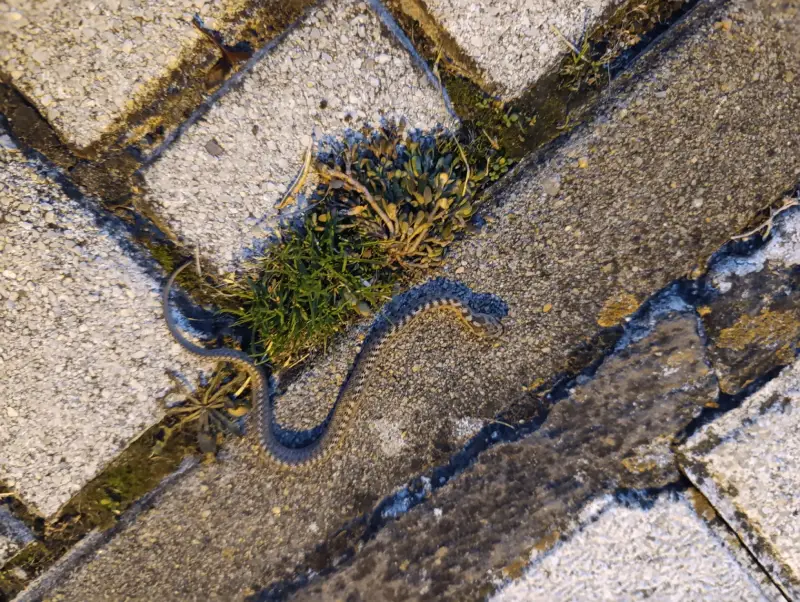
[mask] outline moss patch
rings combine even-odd
[[[633,295],[629,293],[621,292],[619,294],[607,300],[604,304],[597,318],[597,324],[602,327],[609,327],[617,325],[627,316],[635,312],[638,308],[640,304],[639,300]]]
[[[743,315],[730,327],[722,330],[717,337],[715,343],[718,347],[742,352],[746,347],[753,345],[768,347],[784,343],[795,338],[800,331],[800,323],[793,311],[775,311],[765,310],[756,316]],[[793,350],[787,356],[790,362],[794,357]]]

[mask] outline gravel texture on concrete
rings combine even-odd
[[[371,510],[377,501],[426,467],[446,462],[458,443],[459,425],[493,420],[497,412],[514,404],[533,404],[526,389],[564,370],[583,368],[591,359],[580,349],[605,325],[615,324],[650,294],[697,266],[749,220],[766,201],[778,198],[797,181],[800,81],[783,76],[799,54],[792,54],[796,31],[776,25],[794,25],[791,9],[762,11],[759,4],[709,5],[675,28],[655,51],[638,62],[633,75],[612,85],[596,120],[574,133],[563,145],[525,163],[507,185],[495,191],[498,208],[484,213],[488,226],[455,247],[445,274],[466,283],[474,292],[494,294],[508,306],[506,338],[498,345],[473,339],[447,314],[435,312],[413,321],[384,349],[364,387],[364,401],[340,456],[313,473],[276,474],[255,457],[255,437],[229,446],[219,465],[206,466],[165,495],[162,502],[72,576],[56,592],[63,599],[101,599],[125,594],[146,599],[169,595],[181,598],[234,599],[290,575],[298,562],[315,569],[325,567],[335,552],[307,552],[350,518]],[[286,428],[304,428],[318,423],[325,415],[364,332],[356,328],[328,358],[318,362],[277,399],[279,419]],[[579,411],[576,426],[616,424],[618,415],[589,418]],[[560,471],[563,463],[555,451],[535,461],[535,470],[546,470],[549,457]],[[477,488],[466,511],[478,510],[486,501]],[[734,22],[730,32],[713,24],[728,17]],[[698,397],[714,398],[705,379]],[[506,515],[491,499],[485,510]],[[662,415],[647,424],[668,428]],[[513,506],[514,491],[501,499]],[[687,418],[675,410],[671,416],[677,421]],[[630,435],[643,443],[649,434]],[[463,519],[477,530],[481,522]]]
[[[742,406],[703,428],[688,441],[683,449],[682,468],[768,571],[790,600],[800,599],[800,471],[800,360],[743,402]]]
[[[635,499],[611,502],[568,540],[543,553],[532,552],[532,563],[521,577],[490,598],[491,602],[548,602],[556,600],[585,601],[654,600],[664,601],[711,600],[722,602],[771,600],[762,591],[759,584],[737,560],[727,545],[699,515],[686,494],[663,494],[645,504]]]
[[[100,226],[85,204],[65,196],[39,163],[26,160],[20,151],[0,147],[0,391],[0,477],[40,514],[50,517],[134,438],[159,418],[157,398],[171,386],[165,369],[184,370],[198,365],[168,335],[159,303],[159,284],[120,247],[125,235],[114,233],[111,226]]]
[[[0,566],[28,544],[32,542],[35,538],[26,525],[13,516],[5,506],[0,505]]]
[[[243,0],[227,0],[223,2],[207,2],[203,0],[43,0],[35,2],[24,0],[5,0],[0,7],[0,68],[59,132],[60,136],[75,147],[82,148],[91,145],[135,107],[137,98],[146,94],[179,64],[185,53],[198,52],[198,47],[205,38],[191,23],[192,16],[197,13],[207,26],[219,29],[228,15],[236,13],[247,3]]]
[[[571,51],[554,27],[574,46],[579,47],[582,36],[593,28],[607,9],[621,2],[618,0],[427,0],[425,5],[432,15],[482,71],[485,78],[498,86],[503,97],[512,98],[519,95],[538,79],[556,66],[563,56]]]
[[[359,128],[363,122],[380,123],[382,118],[405,118],[410,127],[429,128],[441,123],[453,124],[441,95],[405,49],[382,26],[376,15],[361,1],[337,0],[321,4],[243,77],[240,85],[226,94],[205,116],[187,130],[144,175],[150,191],[147,198],[168,228],[193,247],[199,243],[202,255],[223,271],[239,267],[245,251],[266,239],[280,220],[275,206],[302,169],[306,150],[314,139],[342,134],[349,127]]]

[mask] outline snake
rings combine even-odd
[[[229,363],[237,369],[246,371],[250,375],[252,407],[255,412],[260,446],[269,458],[281,469],[311,468],[325,461],[341,447],[359,404],[362,389],[380,351],[387,340],[417,315],[436,308],[448,308],[455,311],[460,319],[478,337],[497,338],[504,332],[501,320],[495,315],[475,311],[466,303],[452,295],[442,294],[415,303],[397,320],[375,320],[354,361],[348,376],[340,388],[335,403],[326,420],[327,426],[319,437],[302,447],[291,447],[281,442],[273,430],[275,419],[268,378],[264,368],[245,352],[228,347],[208,348],[192,343],[181,331],[169,307],[170,292],[177,276],[193,262],[188,260],[171,274],[164,287],[162,295],[163,312],[169,332],[182,347],[193,355]]]

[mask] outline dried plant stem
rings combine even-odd
[[[453,135],[453,139],[455,142],[466,168],[466,175],[463,186],[461,195],[463,199],[466,195],[467,187],[469,181],[471,177],[471,171],[469,163],[463,149],[457,139],[454,133]]]
[[[770,233],[772,229],[774,219],[783,212],[792,207],[800,206],[800,200],[794,199],[785,199],[783,206],[776,210],[770,210],[771,214],[767,220],[752,230],[740,235],[732,236],[732,239],[737,240],[747,238],[757,233],[763,229],[765,230],[761,238],[765,239]]]
[[[297,191],[305,181],[311,162],[313,144],[313,140],[307,149],[305,154],[303,167],[288,190],[276,205],[276,209],[280,210],[295,200]]]
[[[561,32],[556,26],[551,24],[550,26],[552,31],[558,35],[561,39],[573,52],[578,58],[590,64],[592,63],[586,58],[582,52],[578,50],[576,46],[569,41]]]
[[[375,212],[384,222],[392,235],[395,233],[395,229],[394,224],[387,214],[381,209],[365,186],[348,175],[340,171],[324,167],[322,173],[327,179],[336,179],[340,180],[348,187],[361,194],[370,206]]]

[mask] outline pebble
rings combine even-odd
[[[556,178],[546,178],[543,183],[543,188],[546,193],[551,196],[555,196],[559,193],[561,185],[559,180]]]
[[[223,155],[225,151],[217,142],[217,141],[212,139],[207,142],[204,147],[207,152],[214,157],[219,157]]]

